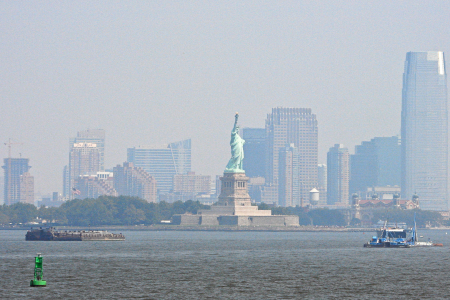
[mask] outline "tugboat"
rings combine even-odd
[[[25,238],[26,241],[121,241],[125,240],[125,236],[122,233],[116,234],[105,231],[92,230],[84,231],[86,230],[78,231],[58,231],[52,227],[48,228],[44,228],[40,227],[39,229],[35,229],[31,228],[31,230],[27,231]]]

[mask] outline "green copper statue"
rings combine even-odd
[[[231,139],[230,143],[231,149],[231,158],[228,163],[225,170],[226,173],[244,173],[243,167],[243,163],[244,155],[243,146],[246,141],[239,136],[239,127],[237,123],[239,116],[237,112],[235,116],[235,121],[233,129],[231,133]]]

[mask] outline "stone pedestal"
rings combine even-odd
[[[248,193],[248,182],[249,178],[243,173],[224,173],[224,176],[220,178],[221,182],[221,193],[218,198],[218,202],[211,207],[211,210],[201,210],[199,214],[206,215],[213,215],[252,216],[271,216],[271,210],[258,210],[258,206],[252,206],[251,199]]]
[[[218,202],[211,206],[211,210],[200,210],[197,215],[173,215],[173,224],[178,225],[192,225],[215,226],[219,225],[238,226],[299,226],[299,217],[295,215],[285,216],[283,215],[271,216],[271,210],[259,210],[257,206],[253,206],[248,192],[248,188],[247,184],[249,179],[244,173],[229,173],[225,172],[223,177],[220,178],[221,182],[221,193],[218,198]]]

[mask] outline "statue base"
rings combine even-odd
[[[218,199],[218,202],[211,206],[211,210],[200,210],[197,215],[177,215],[173,216],[173,224],[178,225],[222,225],[245,226],[299,226],[299,217],[294,215],[290,216],[286,216],[282,215],[272,216],[271,210],[259,210],[258,206],[252,205],[251,199],[248,193],[248,183],[249,177],[245,176],[245,172],[224,172],[224,176],[220,178],[221,182],[221,192]]]
[[[257,206],[252,206],[251,198],[248,193],[248,183],[249,177],[245,176],[245,172],[231,173],[225,171],[223,177],[220,178],[221,182],[221,192],[218,198],[218,202],[212,206],[210,210],[202,210],[199,212],[203,215],[220,215],[243,216],[271,216],[271,210],[259,210]]]

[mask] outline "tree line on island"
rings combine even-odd
[[[78,226],[123,225],[135,225],[142,224],[147,225],[160,224],[162,220],[170,220],[173,215],[188,213],[195,214],[201,209],[209,209],[210,206],[202,204],[198,201],[189,200],[185,202],[179,201],[172,203],[163,202],[155,203],[149,203],[137,197],[118,196],[120,197],[102,196],[95,199],[78,199],[67,201],[59,207],[43,207],[37,208],[33,205],[21,203],[0,206],[0,224],[6,225],[13,224],[24,224],[38,220],[46,220],[48,224]],[[263,203],[259,205],[259,209],[266,210],[271,209],[273,215],[298,215],[300,225],[329,226],[347,226],[356,227],[360,226],[360,220],[353,218],[349,223],[348,210],[332,210],[325,208],[309,209],[301,207],[273,207]],[[410,228],[414,223],[414,213],[416,213],[416,222],[418,227],[433,226],[450,226],[450,221],[446,220],[437,212],[419,210],[381,209],[373,211],[372,223],[376,223],[380,220],[386,220],[399,223],[404,221]]]

